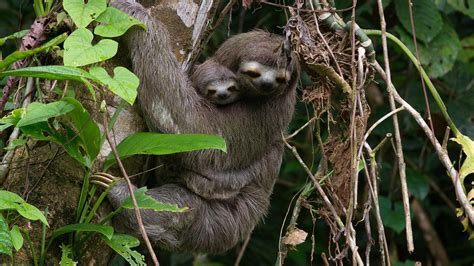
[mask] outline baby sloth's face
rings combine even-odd
[[[241,92],[237,83],[235,79],[231,78],[227,79],[222,79],[209,82],[202,93],[202,95],[206,98],[212,103],[218,105],[226,105],[235,102],[241,98]]]

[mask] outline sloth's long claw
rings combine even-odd
[[[91,183],[99,185],[103,187],[108,188],[114,183],[120,179],[110,174],[102,172],[101,172],[91,175]]]

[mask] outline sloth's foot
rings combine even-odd
[[[112,186],[120,180],[122,179],[114,176],[108,173],[100,172],[92,175],[91,176],[90,182],[94,184],[98,185],[106,189],[110,188]]]

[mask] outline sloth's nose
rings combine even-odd
[[[261,85],[260,85],[263,91],[271,91],[273,88],[273,83],[269,82],[262,82]]]
[[[230,96],[226,93],[221,93],[217,95],[218,98],[222,100],[223,99],[229,98],[227,97]]]

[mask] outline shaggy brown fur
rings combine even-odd
[[[174,250],[183,250],[210,253],[221,253],[234,246],[241,239],[249,234],[266,213],[269,206],[269,199],[280,168],[283,152],[281,133],[285,131],[293,115],[295,100],[295,89],[299,71],[296,63],[281,54],[282,37],[264,32],[255,32],[240,34],[227,40],[212,59],[236,73],[242,61],[255,61],[270,67],[283,67],[291,73],[291,80],[273,94],[241,101],[218,108],[210,104],[198,94],[172,53],[169,35],[162,23],[152,18],[147,10],[134,1],[118,0],[112,5],[145,22],[148,31],[136,28],[130,30],[126,38],[131,57],[134,72],[138,75],[141,81],[139,100],[150,130],[168,133],[199,133],[220,135],[226,140],[228,152],[209,150],[176,154],[164,157],[164,171],[156,177],[167,175],[167,183],[149,190],[148,194],[160,201],[186,206],[191,209],[184,213],[157,212],[142,210],[145,227],[152,241],[162,247]],[[125,210],[116,221],[121,229],[139,235],[133,210]],[[121,182],[111,189],[108,196],[116,208],[129,195],[125,184]]]

